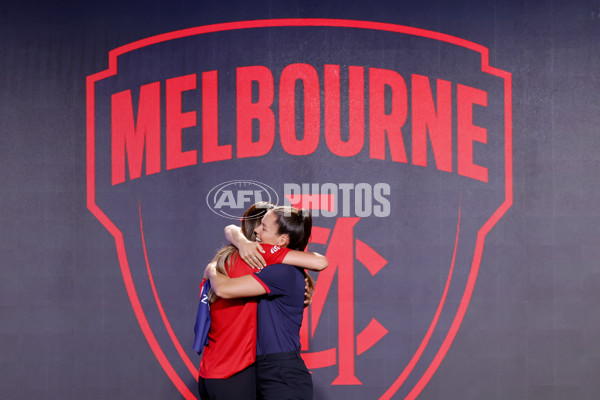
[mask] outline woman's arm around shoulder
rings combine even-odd
[[[295,250],[291,250],[284,256],[283,263],[305,268],[309,270],[316,271],[320,271],[328,267],[328,261],[326,257],[318,253],[314,252],[307,252]]]
[[[251,275],[247,275],[235,278],[231,278],[226,275],[220,274],[216,269],[216,262],[212,262],[206,266],[204,277],[209,279],[213,290],[218,297],[225,299],[249,297],[253,297],[262,295],[266,293],[266,289],[255,279]]]

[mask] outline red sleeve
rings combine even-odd
[[[262,246],[265,251],[262,255],[267,265],[282,263],[285,256],[291,249],[286,248],[282,248],[278,246],[263,244]]]

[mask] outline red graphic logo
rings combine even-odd
[[[154,211],[145,215],[146,198],[134,190],[151,194],[151,199],[163,205],[162,191],[152,186],[159,174],[187,188],[202,188],[195,204],[205,203],[207,190],[214,188],[211,216],[235,214],[225,209],[241,209],[250,198],[260,196],[264,187],[255,186],[246,194],[231,197],[226,186],[215,186],[211,176],[219,174],[228,162],[238,162],[235,168],[247,172],[246,159],[267,157],[274,147],[273,76],[267,67],[240,65],[238,71],[235,104],[243,106],[237,115],[236,148],[219,140],[217,115],[221,110],[215,101],[219,95],[217,70],[202,72],[202,121],[198,123],[195,111],[184,111],[183,92],[196,89],[196,76],[175,71],[165,82],[144,83],[136,92],[127,88],[127,78],[119,79],[119,63],[125,64],[137,51],[175,41],[211,34],[270,29],[333,28],[422,39],[449,45],[476,56],[478,72],[500,83],[502,93],[494,104],[500,116],[493,115],[501,134],[493,137],[475,123],[475,107],[488,107],[488,93],[464,83],[451,84],[449,80],[438,79],[435,103],[428,76],[412,74],[410,93],[401,75],[382,68],[350,67],[348,83],[350,139],[344,142],[339,133],[340,107],[330,93],[340,95],[340,66],[328,65],[324,69],[325,82],[324,115],[326,144],[320,145],[319,79],[309,64],[292,63],[282,69],[280,84],[292,91],[301,80],[304,86],[306,132],[301,140],[294,129],[295,98],[279,100],[281,148],[286,156],[302,158],[328,146],[334,156],[344,160],[362,155],[379,166],[390,159],[400,168],[411,162],[411,168],[427,169],[427,157],[434,157],[437,173],[452,175],[484,185],[493,184],[502,198],[492,200],[492,210],[481,211],[473,235],[465,239],[462,198],[451,218],[452,242],[441,287],[422,334],[390,379],[376,389],[375,397],[388,400],[401,391],[407,400],[416,398],[432,378],[453,343],[468,308],[480,267],[486,236],[512,205],[512,75],[489,65],[488,49],[472,42],[444,34],[406,26],[362,21],[323,19],[277,19],[227,23],[192,28],[150,37],[110,51],[108,69],[87,77],[87,207],[114,238],[121,272],[131,305],[144,336],[162,368],[184,398],[196,399],[189,377],[197,378],[198,370],[185,343],[190,342],[168,318],[169,311],[153,274],[155,254],[150,249],[161,241],[151,236],[148,225],[161,226]],[[377,316],[357,324],[357,289],[361,284],[357,274],[366,274],[372,280],[397,273],[398,265],[391,265],[393,254],[378,249],[376,240],[356,232],[368,222],[368,218],[337,215],[333,227],[315,226],[312,235],[313,246],[323,246],[330,266],[318,276],[312,305],[306,309],[301,334],[302,355],[315,377],[321,371],[335,369],[335,376],[325,384],[333,388],[346,385],[359,389],[367,381],[359,371],[361,358],[383,346],[393,334],[390,321]],[[448,311],[448,300],[461,254],[466,278],[457,296],[457,307]],[[478,154],[479,146],[489,143],[504,150],[494,165],[501,165],[492,174],[481,162],[489,153]],[[336,344],[315,341],[326,320],[336,314]],[[195,142],[184,135],[185,129],[202,126],[203,136]],[[410,116],[413,120],[410,129],[403,127],[413,141],[404,143],[401,128]],[[184,168],[202,170],[199,179],[186,179]],[[385,104],[385,88],[393,88],[391,112]],[[252,125],[258,123],[263,130],[253,138]],[[253,98],[253,84],[259,85],[258,98]],[[369,77],[369,92],[364,93],[365,77]],[[443,312],[447,317],[447,327],[441,328]],[[164,85],[166,104],[159,103]],[[461,252],[461,245],[471,239],[471,244]],[[245,178],[233,181],[229,182],[258,182]],[[141,278],[140,267],[149,279]],[[435,332],[440,338],[433,347]],[[129,201],[114,200],[125,195]],[[203,150],[189,150],[194,144]],[[190,332],[194,318],[190,312]],[[365,130],[371,134],[365,142]],[[455,123],[457,138],[452,136]],[[409,94],[412,101],[409,115]],[[411,181],[402,181],[409,188]]]
[[[355,331],[354,314],[354,255],[374,277],[388,262],[365,243],[354,238],[353,229],[361,218],[339,218],[333,230],[317,227],[313,228],[312,243],[328,244],[326,256],[331,265],[319,275],[311,308],[306,310],[301,337],[302,350],[309,350],[309,337],[314,336],[330,288],[336,274],[338,283],[338,328],[339,336],[338,347],[322,351],[302,353],[308,368],[319,368],[339,364],[339,373],[332,385],[348,385],[361,384],[360,380],[355,376],[355,362],[356,358],[377,343],[388,332],[382,324],[374,318],[357,336]]]

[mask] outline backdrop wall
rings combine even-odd
[[[196,398],[195,378],[200,358],[191,348],[198,289],[204,265],[224,242],[221,230],[255,200],[267,198],[312,209],[315,226],[310,249],[327,255],[331,266],[314,277],[318,285],[301,332],[302,354],[313,374],[316,399],[402,398],[595,399],[600,393],[596,377],[600,367],[598,242],[598,121],[600,4],[594,1],[529,3],[457,2],[344,3],[326,2],[219,3],[215,2],[28,4],[2,6],[0,60],[2,275],[0,289],[2,398]]]

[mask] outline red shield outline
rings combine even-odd
[[[231,30],[276,27],[336,27],[368,29],[417,36],[445,42],[471,50],[481,55],[481,71],[504,80],[505,199],[502,203],[478,231],[473,258],[465,290],[450,328],[433,360],[406,398],[413,399],[417,397],[432,377],[447,353],[459,329],[468,307],[477,278],[486,237],[492,228],[513,204],[512,133],[512,78],[511,73],[489,66],[489,49],[481,45],[456,37],[433,31],[393,24],[353,20],[323,19],[272,19],[223,23],[185,29],[149,37],[120,47],[109,52],[109,67],[105,70],[87,77],[86,88],[87,144],[86,149],[87,169],[87,208],[114,237],[120,266],[127,293],[138,322],[147,341],[161,366],[183,397],[190,400],[197,398],[179,376],[167,358],[156,338],[149,324],[137,294],[130,270],[122,233],[119,229],[96,204],[95,157],[95,82],[117,74],[117,62],[118,56],[146,46],[184,37]],[[379,399],[390,399],[402,385],[401,375]],[[155,292],[158,307],[162,311],[158,296]],[[175,337],[176,348],[179,343]]]

